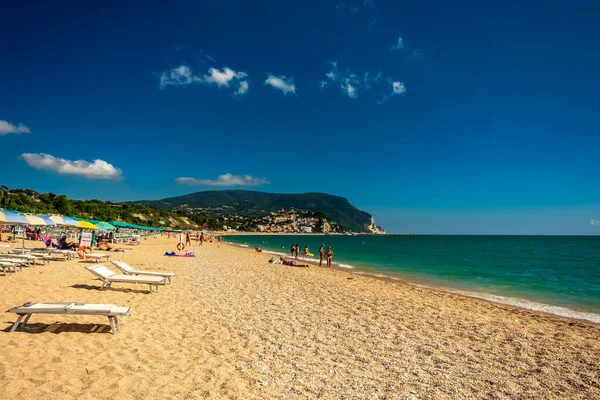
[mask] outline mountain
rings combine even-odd
[[[357,232],[384,233],[377,228],[373,216],[355,207],[345,198],[322,193],[278,194],[253,191],[237,190],[226,190],[222,191],[210,191],[198,192],[176,197],[167,198],[160,200],[138,201],[129,203],[166,210],[187,209],[217,212],[227,215],[259,215],[277,211],[283,209],[287,210],[291,209],[323,213],[328,219],[338,224],[347,230]]]

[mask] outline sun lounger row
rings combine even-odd
[[[118,319],[119,316],[128,316],[131,311],[131,307],[120,307],[110,304],[97,304],[75,303],[66,302],[68,303],[27,303],[21,306],[12,308],[6,312],[16,313],[19,317],[10,330],[13,333],[16,329],[24,327],[33,314],[59,314],[82,315],[102,315],[108,317],[113,335],[117,333],[120,327]],[[159,285],[171,284],[171,278],[177,275],[172,273],[137,270],[122,261],[114,261],[111,263],[124,272],[124,275],[119,275],[102,265],[90,266],[85,268],[103,281],[102,289],[110,287],[112,283],[121,283],[148,284],[150,289],[150,293],[157,292]],[[0,261],[0,267],[4,267],[2,261]],[[19,263],[25,262],[22,259]]]

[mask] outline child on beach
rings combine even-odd
[[[190,233],[189,230],[186,234],[186,238],[185,245],[187,248],[188,246],[191,247],[191,242]]]
[[[326,251],[327,261],[327,267],[331,267],[332,260],[333,254],[333,252],[331,246],[329,246],[327,252]]]
[[[300,249],[299,244],[296,244],[295,249],[295,258],[298,258],[299,256]]]
[[[308,245],[305,245],[304,249],[304,253],[303,253],[305,258],[308,257],[309,252],[309,248]]]

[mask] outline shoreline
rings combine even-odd
[[[600,314],[583,310],[579,310],[555,304],[550,304],[523,298],[514,297],[497,294],[488,293],[484,291],[468,290],[436,283],[426,279],[402,274],[394,275],[360,269],[362,267],[344,266],[349,264],[333,262],[331,269],[335,270],[373,278],[394,284],[408,285],[441,292],[454,294],[474,299],[483,300],[493,304],[497,304],[516,308],[533,312],[541,313],[555,317],[565,318],[570,320],[600,325]],[[256,253],[253,249],[246,245],[223,241],[222,243],[235,247]],[[287,253],[263,249],[262,253],[278,256],[282,255],[289,258],[290,257]],[[310,258],[298,257],[297,260],[311,264],[318,267],[318,260]]]
[[[600,398],[600,339],[599,325],[397,281],[391,283],[344,268],[294,268],[266,262],[273,255],[215,242],[190,246],[197,258],[163,257],[164,252],[175,248],[178,239],[161,237],[144,240],[128,252],[111,254],[111,260],[122,260],[139,270],[173,272],[178,275],[157,293],[149,294],[146,286],[117,283],[101,291],[101,282],[83,267],[91,265],[80,259],[55,261],[0,278],[0,305],[4,310],[26,302],[74,302],[121,305],[134,308],[131,316],[121,319],[121,329],[114,337],[105,319],[97,316],[35,315],[24,328],[9,333],[16,316],[3,312],[1,335],[7,351],[0,353],[0,394],[2,398],[120,399],[205,398],[277,399],[304,398],[344,399],[349,398],[520,398],[527,399]],[[26,242],[26,247],[40,247],[40,243]],[[101,263],[114,270],[112,263]]]

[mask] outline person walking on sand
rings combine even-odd
[[[190,233],[191,232],[187,231],[186,236],[185,246],[188,247],[188,246],[191,247],[191,242]]]
[[[300,249],[299,244],[296,244],[295,249],[295,258],[298,258],[299,256]]]
[[[308,245],[305,245],[304,249],[304,253],[303,253],[305,258],[307,258],[309,253],[309,249]]]
[[[199,236],[198,241],[201,247],[203,244],[204,236],[204,232],[201,232]]]
[[[320,258],[319,265],[321,268],[325,252],[324,249],[324,243],[319,249],[319,254]]]
[[[329,246],[327,252],[326,251],[327,261],[327,267],[331,267],[332,260],[333,254],[333,252],[331,246]]]
[[[296,248],[295,247],[293,243],[290,250],[291,250],[291,257],[294,257],[295,255]]]

